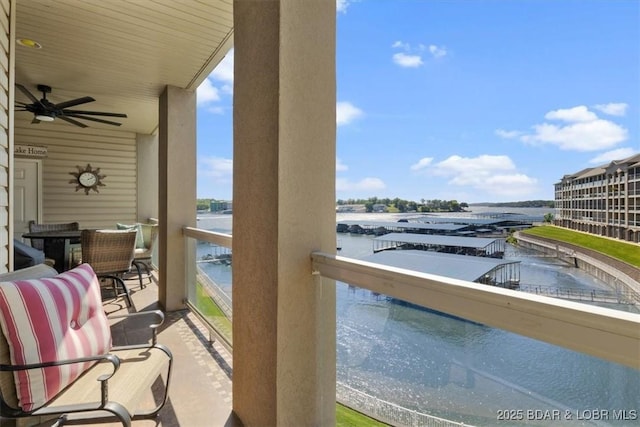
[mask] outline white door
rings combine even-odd
[[[15,159],[14,164],[14,195],[13,199],[14,219],[14,238],[20,239],[23,233],[28,232],[28,224],[30,220],[41,222],[41,202],[42,198],[41,189],[41,176],[42,164],[41,160],[29,159]],[[25,243],[29,243],[27,238]]]

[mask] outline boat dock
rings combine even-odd
[[[437,215],[421,214],[400,219],[396,222],[389,221],[341,220],[337,222],[336,231],[342,233],[382,235],[395,232],[402,232],[418,234],[458,235],[470,237],[488,235],[504,235],[513,230],[518,230],[531,227],[533,224],[542,222],[545,217],[503,213],[495,213],[481,217],[457,217],[448,217]]]
[[[406,233],[390,233],[374,239],[374,253],[387,250],[406,249],[415,249],[419,250],[460,255],[467,255],[498,258],[503,258],[505,249],[505,240],[500,238],[486,238],[474,237],[430,235]]]
[[[418,250],[389,250],[378,252],[364,258],[362,260],[425,273],[444,276],[467,281],[514,289],[518,287],[520,280],[520,261],[507,261],[493,258],[469,256]]]
[[[340,233],[365,234],[374,235],[378,236],[394,232],[403,233],[452,235],[469,230],[469,226],[460,224],[430,224],[414,222],[390,222],[368,221],[341,221],[337,223],[336,231]]]

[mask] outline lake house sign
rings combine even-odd
[[[17,143],[14,147],[14,154],[15,156],[35,158],[46,158],[48,152],[47,147],[42,146],[22,145],[17,145]]]

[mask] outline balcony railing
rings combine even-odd
[[[640,369],[639,349],[640,345],[640,315],[566,301],[437,276],[317,252],[312,254],[314,270],[324,277],[344,282],[468,320],[491,326],[588,354],[613,362]]]
[[[461,319],[471,325],[480,325],[489,336],[500,330],[511,332],[513,337],[528,337],[549,344],[551,358],[566,352],[557,346],[601,359],[601,371],[608,375],[615,371],[614,380],[637,374],[636,370],[640,370],[640,315],[636,314],[505,289],[366,262],[321,252],[310,253],[313,274],[365,290],[375,297],[382,296]],[[215,276],[210,283],[198,277],[196,254],[219,248],[231,248],[232,240],[230,235],[185,227],[184,234],[193,269],[188,278],[188,306],[207,322],[212,333],[230,347],[230,314],[225,311],[225,291],[219,288]],[[442,370],[459,376],[453,380],[463,391],[477,380],[501,390],[516,390],[520,397],[508,401],[535,410],[539,408],[568,409],[544,396],[534,396],[538,400],[531,400],[532,394],[528,387],[518,385],[519,374],[513,372],[503,378],[474,360],[474,348],[468,347],[467,351],[457,354],[446,353],[430,366],[412,366],[411,348],[389,349],[390,352],[410,354],[404,364],[410,367],[411,371],[431,369],[430,376],[438,378]],[[368,382],[357,376],[362,373],[347,366],[338,368],[338,382],[343,375],[354,381],[340,383],[339,390],[348,390],[337,397],[353,405],[360,405],[363,396],[373,396],[359,409],[393,424],[403,423],[403,417],[447,418],[451,411],[422,413],[420,409],[397,407],[364,387]],[[204,288],[216,303],[227,320],[226,324],[205,311],[197,293]],[[455,420],[473,424],[478,418],[464,418],[469,410],[466,406],[471,399],[462,394],[453,393],[449,404],[460,409],[452,411],[463,416]],[[571,358],[545,360],[539,368],[563,370],[573,368],[565,361]],[[396,379],[383,376],[380,380],[384,382],[399,395],[403,395],[403,386]],[[444,334],[466,334],[474,328],[468,326],[454,331],[447,329]],[[349,360],[363,356],[364,347],[358,347],[356,352],[350,352]],[[434,400],[432,395],[410,396],[419,401]],[[436,385],[437,397],[447,393],[443,385]],[[390,320],[383,328],[391,328],[393,333],[398,324]],[[616,394],[616,384],[609,385],[612,394]],[[232,266],[221,266],[219,271],[230,270]],[[416,322],[413,326],[425,327],[426,323]],[[542,402],[543,406],[531,407],[534,402]],[[338,334],[338,354],[342,350]],[[522,371],[529,371],[531,366],[524,366]],[[363,338],[363,342],[370,342],[371,337]],[[482,417],[489,416],[486,407]],[[221,279],[230,281],[230,275]],[[636,408],[613,408],[622,410]],[[357,336],[363,331],[355,331]]]
[[[189,267],[187,281],[187,298],[185,303],[190,310],[194,312],[207,327],[210,334],[210,339],[215,338],[230,352],[232,351],[232,331],[231,326],[232,314],[231,299],[229,295],[220,285],[231,285],[231,256],[232,240],[231,235],[188,227],[184,229],[185,243],[189,257],[188,263]],[[218,268],[220,274],[216,277],[215,271],[205,272],[199,263],[215,263]]]

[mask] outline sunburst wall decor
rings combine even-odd
[[[93,169],[89,163],[84,169],[80,166],[76,166],[78,170],[77,172],[68,173],[72,175],[76,178],[68,182],[76,185],[76,192],[82,188],[87,196],[90,190],[92,190],[99,194],[98,186],[107,186],[101,180],[107,176],[100,174],[100,168]]]

